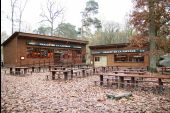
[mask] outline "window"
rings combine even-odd
[[[144,62],[144,56],[138,55],[130,55],[129,57],[129,61],[132,62]]]
[[[38,48],[28,47],[27,50],[27,58],[49,58],[53,57],[53,49],[43,48]]]
[[[115,55],[114,56],[114,57],[115,60],[113,61],[118,62],[128,62],[128,58],[126,54],[117,54]]]
[[[99,62],[100,61],[100,57],[95,57],[95,62]]]
[[[115,54],[114,57],[114,61],[117,62],[144,62],[144,56],[137,54]]]

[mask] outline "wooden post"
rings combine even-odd
[[[104,85],[103,84],[103,75],[100,75],[100,86]]]

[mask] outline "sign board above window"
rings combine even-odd
[[[29,41],[25,43],[28,45],[41,46],[55,47],[68,48],[75,48],[79,49],[83,48],[80,46],[72,45],[58,44],[45,43],[35,42],[33,42]]]
[[[92,54],[104,54],[117,53],[141,53],[146,51],[146,49],[133,49],[129,50],[104,50],[96,51],[92,51]]]

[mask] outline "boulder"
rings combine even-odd
[[[128,98],[133,95],[132,94],[131,92],[123,92],[125,93],[113,94],[106,94],[107,98],[112,99],[118,100],[122,98]]]
[[[170,67],[170,55],[165,55],[167,56],[162,56],[160,57],[164,60],[160,60],[159,63],[161,66]]]

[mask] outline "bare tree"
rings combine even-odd
[[[59,9],[59,5],[57,5],[55,1],[52,1],[48,0],[47,3],[47,12],[45,12],[42,8],[42,13],[40,15],[43,19],[41,22],[47,21],[46,22],[50,23],[51,29],[51,37],[53,35],[54,27],[54,23],[57,17],[59,17],[63,12],[64,10],[65,9],[60,7]]]
[[[14,12],[16,5],[16,4],[18,0],[10,0],[11,8],[11,15],[10,19],[12,23],[11,22],[12,26],[12,35],[14,31]]]
[[[23,12],[26,6],[28,0],[25,0],[23,3],[23,0],[20,0],[20,3],[18,7],[19,11],[19,20],[18,18],[19,26],[19,31],[21,31],[21,26],[22,20]],[[24,5],[23,6],[23,4],[24,4]]]

